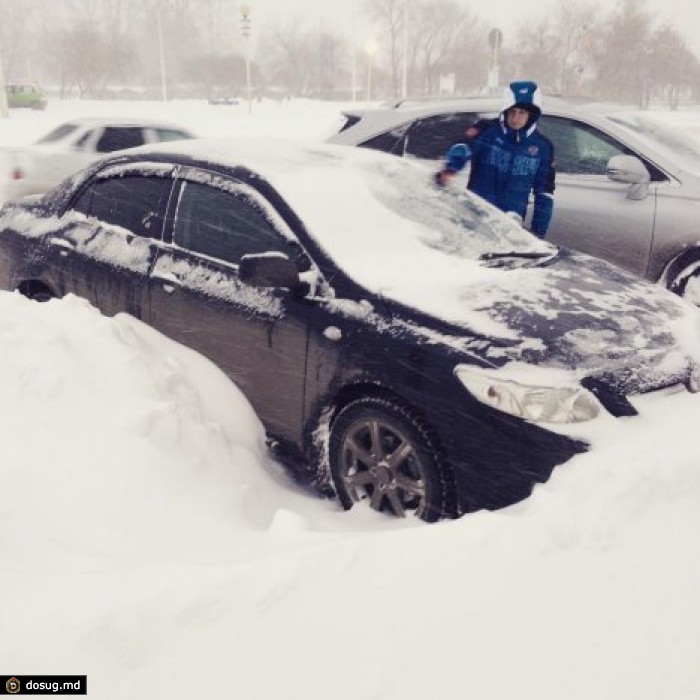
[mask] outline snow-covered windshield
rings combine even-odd
[[[303,221],[310,234],[344,272],[367,289],[439,316],[464,321],[464,291],[476,283],[493,282],[514,268],[522,269],[553,255],[557,249],[534,236],[499,210],[470,193],[452,187],[440,188],[435,185],[432,172],[415,163],[383,154],[345,147],[327,148],[322,150],[307,149],[304,167],[287,171],[278,164],[270,178]],[[319,182],[324,182],[323,195],[319,195]],[[483,256],[497,258],[487,262]]]
[[[378,205],[385,208],[395,215],[404,229],[415,229],[416,237],[423,245],[447,255],[473,260],[478,260],[485,255],[509,252],[522,253],[539,252],[546,253],[549,249],[522,228],[520,224],[479,198],[454,188],[438,188],[432,184],[432,177],[427,182],[417,176],[414,167],[394,168],[392,163],[383,164],[378,168],[367,168],[366,174],[370,191],[376,199]],[[383,231],[376,235],[386,235]]]
[[[700,176],[700,142],[689,138],[687,133],[682,130],[675,130],[667,124],[651,116],[633,113],[608,115],[608,118],[617,125],[633,133],[635,137],[643,141],[655,150],[665,155],[684,169]]]

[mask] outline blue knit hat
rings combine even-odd
[[[532,81],[516,81],[511,83],[504,93],[502,113],[513,107],[518,107],[526,110],[532,114],[537,119],[541,114],[541,98],[539,89],[536,83]]]

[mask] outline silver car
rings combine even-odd
[[[634,273],[660,283],[700,305],[700,145],[648,115],[605,108],[601,105],[576,106],[555,98],[547,98],[539,130],[554,143],[557,174],[554,215],[546,240],[606,259]],[[451,144],[464,140],[465,127],[481,119],[497,117],[500,105],[490,97],[435,103],[402,102],[386,108],[345,113],[341,129],[328,140],[334,143],[366,147],[429,161],[435,169]]]

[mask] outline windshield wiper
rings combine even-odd
[[[551,252],[553,251],[542,252],[530,251],[526,252],[522,251],[511,251],[502,253],[496,252],[490,252],[480,255],[478,259],[481,261],[487,261],[512,258],[521,259],[529,259],[536,260],[556,255],[558,251]]]
[[[486,264],[486,266],[501,267],[517,267],[520,260],[520,265],[535,265],[540,266],[549,264],[557,258],[559,254],[559,249],[557,248],[553,251],[512,251],[500,253],[496,252],[485,253],[479,256],[478,260]]]

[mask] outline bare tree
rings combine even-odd
[[[653,33],[650,54],[650,63],[655,88],[666,95],[670,109],[674,110],[678,108],[681,94],[684,88],[691,88],[700,79],[700,63],[697,58],[688,48],[684,38],[674,29],[667,26],[662,26]]]
[[[102,97],[108,83],[117,80],[123,80],[126,72],[135,59],[131,46],[123,37],[118,43],[98,29],[86,23],[72,29],[56,31],[49,38],[49,54],[54,57],[53,64],[60,82],[62,98],[76,88],[80,97]]]
[[[481,89],[486,85],[488,70],[493,60],[492,50],[489,46],[488,39],[489,25],[467,10],[463,11],[461,28],[452,49],[448,51],[443,67],[446,72],[455,73],[455,89],[462,94]]]
[[[603,96],[619,99],[624,98],[635,100],[640,107],[647,107],[650,98],[652,81],[652,70],[651,49],[653,30],[652,16],[647,10],[643,0],[621,0],[601,31],[601,39],[595,56],[596,78],[597,84]]]
[[[416,58],[422,81],[423,91],[429,95],[436,94],[440,73],[453,67],[450,60],[456,53],[459,46],[469,34],[475,20],[472,14],[460,6],[456,0],[425,0],[417,4],[416,9],[417,18],[415,24],[418,29],[413,41],[416,51]]]
[[[393,96],[398,97],[400,93],[400,81],[399,76],[402,69],[403,52],[402,35],[405,29],[406,14],[410,3],[412,13],[416,5],[408,0],[365,0],[363,6],[364,14],[379,28],[383,41],[382,43],[388,47],[388,53]]]
[[[508,49],[508,74],[512,77],[533,76],[544,90],[566,94],[575,94],[580,91],[593,55],[594,40],[600,33],[602,25],[598,5],[590,2],[574,3],[554,3],[542,17],[531,19],[517,28],[518,45]]]
[[[27,77],[32,77],[30,68],[33,43],[33,32],[37,24],[42,8],[42,3],[35,0],[3,0],[0,4],[0,49],[6,78],[19,77],[23,74]]]
[[[284,89],[287,94],[301,96],[332,94],[335,90],[339,72],[338,62],[344,53],[341,40],[333,34],[321,28],[316,30],[309,29],[302,19],[297,17],[271,26],[261,40],[259,54],[265,57],[261,64],[269,81],[275,86]]]

